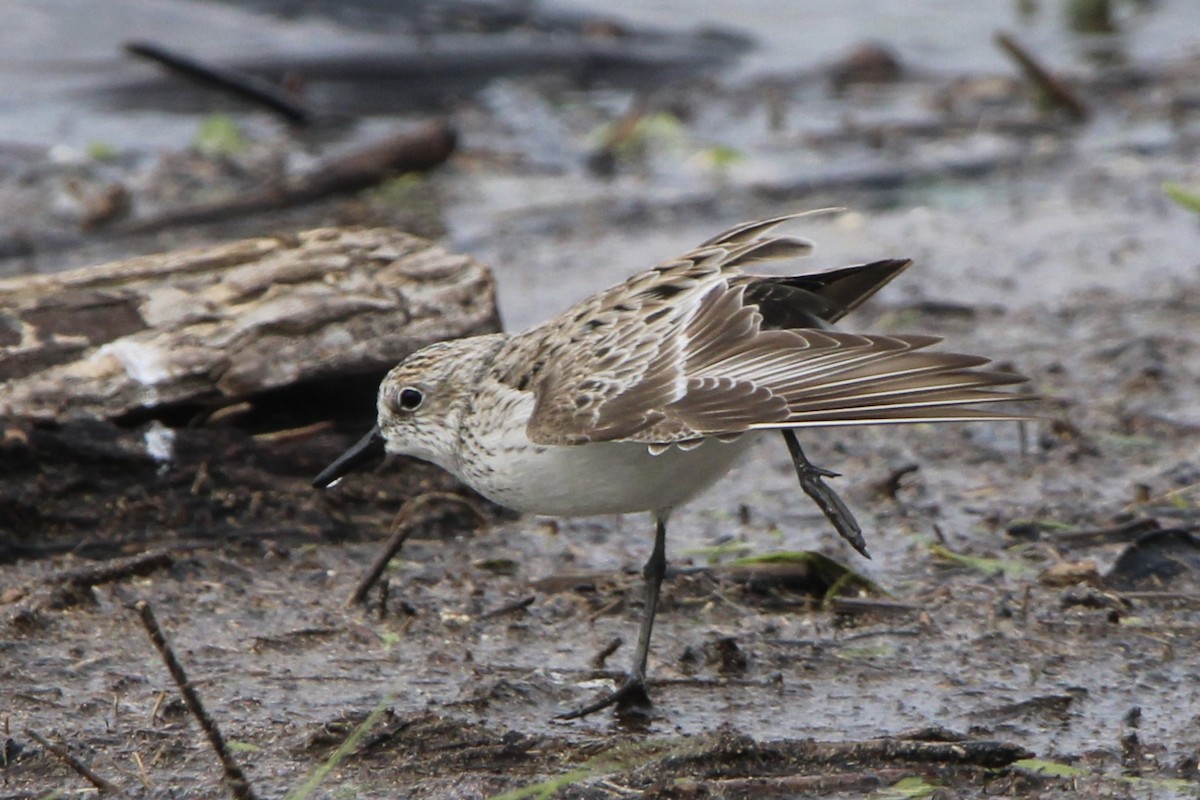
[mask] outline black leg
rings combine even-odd
[[[802,489],[818,506],[840,535],[866,558],[870,558],[860,527],[850,510],[837,494],[823,482],[823,478],[837,477],[838,473],[818,467],[810,463],[804,454],[792,429],[781,429],[786,442]]]
[[[634,664],[631,675],[644,685],[652,631],[661,585],[666,573],[665,540],[666,536],[666,520],[656,516],[656,527],[655,540],[652,552],[643,569],[645,584],[644,607],[634,659]]]
[[[619,708],[646,707],[651,705],[646,689],[646,673],[652,629],[662,582],[666,571],[665,543],[666,533],[666,518],[656,515],[656,530],[653,550],[643,569],[645,584],[645,597],[637,644],[632,668],[623,683],[614,691],[579,709],[560,715],[559,719],[573,719],[585,716],[614,705]]]

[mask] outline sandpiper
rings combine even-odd
[[[737,225],[684,254],[594,296],[543,323],[520,333],[484,335],[434,344],[415,353],[390,371],[378,389],[378,426],[314,480],[323,487],[384,450],[433,462],[495,502],[523,512],[566,517],[650,511],[655,525],[654,545],[644,568],[645,598],[633,666],[621,686],[563,718],[579,717],[609,706],[647,705],[646,668],[655,611],[666,567],[665,542],[669,514],[723,475],[754,440],[767,431],[783,431],[802,485],[841,532],[865,556],[862,536],[849,510],[820,479],[836,474],[809,464],[796,439],[794,429],[870,424],[1025,419],[1023,414],[974,407],[979,404],[1030,398],[996,388],[1026,380],[1013,372],[985,368],[989,359],[931,349],[940,340],[934,336],[850,334],[829,327],[911,264],[897,258],[783,278],[744,274],[749,265],[807,255],[813,248],[808,240],[771,233],[776,225],[806,214],[793,214]]]

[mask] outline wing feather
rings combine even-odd
[[[805,239],[769,235],[772,228],[801,214],[741,224],[709,240],[695,250],[632,278],[509,340],[510,353],[497,358],[496,378],[536,396],[526,435],[539,444],[576,444],[595,441],[635,441],[650,444],[693,443],[711,435],[726,438],[765,428],[1025,418],[1017,414],[961,406],[1029,398],[995,388],[1025,380],[1014,373],[988,369],[985,357],[929,350],[941,339],[921,335],[889,336],[850,334],[826,328],[910,264],[904,260],[891,260],[783,278],[757,277],[741,273],[742,266],[805,255],[813,248]]]

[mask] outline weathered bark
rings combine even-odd
[[[282,387],[383,371],[419,347],[436,340],[491,331],[498,327],[491,271],[468,256],[453,255],[424,240],[392,230],[321,229],[286,238],[260,238],[184,252],[156,255],[63,273],[0,281],[0,417],[43,419],[118,418],[131,412],[181,405],[222,406]]]

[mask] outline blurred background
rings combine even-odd
[[[831,204],[875,213],[869,233],[844,220],[819,236],[829,260],[901,254],[927,261],[943,290],[965,300],[1046,301],[1094,283],[1116,289],[1193,269],[1194,225],[1164,192],[1162,184],[1195,185],[1200,103],[1200,6],[1188,0],[1009,0],[1005,2],[617,2],[385,2],[113,0],[100,12],[83,0],[9,0],[0,49],[0,274],[43,271],[206,241],[331,224],[388,224],[440,238],[497,266],[504,315],[511,325],[527,325],[567,302],[749,216]],[[1157,252],[1154,266],[1105,265],[1117,230]],[[348,184],[322,179],[381,142],[385,152]],[[432,155],[413,161],[406,135],[437,119]],[[311,185],[318,190],[243,206],[246,193]],[[968,235],[924,241],[948,226]]]

